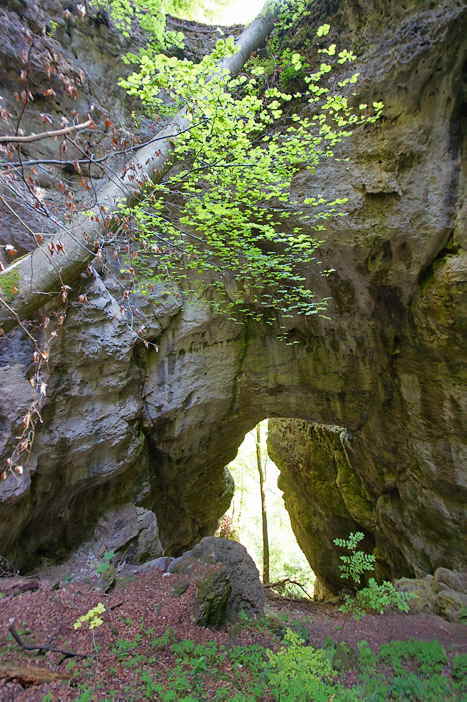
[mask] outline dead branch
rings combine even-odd
[[[41,654],[45,652],[52,652],[62,654],[62,660],[71,657],[76,657],[81,658],[88,657],[89,654],[81,654],[53,647],[45,644],[41,645],[29,645],[23,642],[15,627],[15,620],[10,618],[8,630],[17,643],[23,650],[32,651],[37,651]]]
[[[6,161],[0,163],[0,169],[6,169],[38,165],[51,165],[63,168],[67,166],[88,165],[98,165],[111,158],[131,153],[139,150],[155,142],[166,139],[172,139],[198,126],[203,122],[198,122],[187,127],[175,133],[162,136],[157,135],[144,142],[119,150],[114,150],[97,158],[91,155],[87,156],[86,158],[70,160],[64,159],[36,159],[25,161]]]
[[[37,134],[32,134],[24,136],[15,135],[9,136],[0,136],[0,143],[28,143],[40,140],[64,135],[93,126],[94,124],[93,119],[88,119],[86,122],[57,130],[54,130]]]
[[[308,599],[313,601],[313,597],[311,597],[302,584],[297,581],[293,580],[289,578],[284,579],[273,583],[264,584],[263,587],[270,589],[276,589],[284,586],[288,584],[294,585],[300,588],[304,592]]]

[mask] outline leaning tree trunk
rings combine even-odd
[[[67,286],[74,282],[94,257],[105,235],[105,223],[117,214],[120,204],[128,205],[138,199],[143,185],[149,180],[157,182],[167,170],[174,148],[173,141],[176,135],[190,126],[182,109],[164,130],[159,133],[151,143],[141,148],[115,181],[106,183],[98,192],[96,200],[95,221],[86,216],[80,215],[68,226],[60,229],[51,240],[60,243],[60,253],[52,256],[49,250],[50,241],[41,245],[29,254],[19,259],[0,273],[0,334],[12,328],[23,319],[27,319],[43,304],[49,301],[54,295],[66,292]],[[233,75],[238,73],[253,51],[263,45],[271,31],[277,18],[280,3],[274,1],[266,4],[264,10],[242,33],[236,43],[237,52],[222,61],[221,65]]]

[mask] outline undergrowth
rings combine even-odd
[[[117,639],[112,650],[115,661],[115,672],[119,666],[128,671],[128,685],[123,689],[97,689],[93,684],[92,661],[82,664],[72,661],[67,665],[79,702],[116,702],[124,697],[125,701],[156,700],[163,702],[203,702],[208,700],[238,702],[361,702],[382,702],[387,700],[423,702],[467,700],[467,654],[450,657],[438,641],[406,640],[384,644],[375,652],[366,641],[361,641],[355,649],[346,643],[337,643],[328,638],[321,648],[310,645],[309,638],[312,622],[275,617],[264,617],[257,620],[242,621],[231,630],[231,644],[219,644],[214,641],[203,643],[178,638],[170,627],[160,636],[142,626],[140,632],[132,640]],[[236,645],[238,629],[268,635],[261,644]],[[56,702],[49,692],[41,702]]]

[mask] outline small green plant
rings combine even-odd
[[[145,686],[145,694],[152,699],[157,691],[157,683],[146,670],[141,673],[141,679]]]
[[[369,645],[367,641],[363,640],[358,642],[357,647],[358,651],[359,663],[360,669],[364,671],[368,671],[372,669],[376,666],[377,661],[377,657]]]
[[[90,689],[86,689],[76,698],[76,702],[92,702],[93,698],[93,693]]]
[[[453,657],[451,665],[452,669],[452,674],[454,678],[463,679],[467,681],[467,653],[465,654],[460,654]]]
[[[96,569],[96,573],[100,575],[105,575],[111,570],[112,566],[112,560],[115,555],[114,551],[110,550],[105,552],[102,557],[101,562],[97,565]]]
[[[404,674],[406,663],[416,664],[420,672],[425,675],[430,675],[441,673],[448,662],[448,659],[444,647],[437,641],[430,641],[409,640],[405,641],[397,641],[382,645],[379,652],[379,656],[385,663],[389,664],[398,675]]]
[[[53,36],[54,36],[56,32],[58,27],[58,23],[54,20],[50,20],[47,27],[47,35],[52,37]]]
[[[172,645],[176,640],[176,635],[174,630],[172,627],[168,627],[161,636],[152,639],[150,643],[153,648],[159,649],[163,649],[168,647]]]
[[[137,635],[133,640],[125,639],[118,639],[112,648],[112,651],[116,654],[119,659],[121,659],[126,657],[139,646],[141,640],[141,636]]]
[[[335,691],[331,684],[337,676],[333,668],[327,651],[325,650],[303,645],[303,639],[295,632],[289,629],[284,638],[284,645],[275,653],[268,651],[269,665],[266,674],[269,683],[277,700],[295,702],[305,702],[319,698],[328,699]]]
[[[369,554],[357,549],[358,544],[365,538],[363,532],[353,532],[345,539],[335,538],[333,541],[334,544],[349,551],[349,554],[340,556],[341,565],[339,567],[341,574],[341,578],[352,581],[355,586],[360,585],[363,575],[374,570],[376,560],[374,554]]]
[[[414,596],[413,593],[406,593],[398,591],[392,583],[388,581],[384,581],[378,584],[374,578],[370,578],[367,586],[359,591],[356,596],[356,600],[358,604],[363,610],[367,610],[382,614],[387,609],[394,608],[406,614],[409,610],[409,600]]]
[[[340,609],[344,612],[351,613],[357,618],[361,618],[367,612],[383,614],[388,608],[394,608],[406,614],[409,610],[409,601],[415,595],[398,591],[390,581],[377,582],[375,578],[370,578],[367,586],[359,590],[354,596],[344,594],[344,603]],[[359,585],[365,573],[373,571],[375,566],[375,556],[356,549],[364,537],[363,532],[353,532],[345,539],[334,538],[333,543],[347,550],[349,554],[340,556],[341,563],[340,567],[341,578],[351,581],[355,587]]]

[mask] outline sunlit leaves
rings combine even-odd
[[[317,29],[316,34],[317,38],[323,37],[329,34],[330,28],[331,28],[329,24],[323,24]]]
[[[283,88],[284,81],[265,87],[265,67],[261,60],[251,62],[249,73],[233,78],[219,68],[218,60],[234,51],[233,40],[218,41],[213,53],[196,64],[144,50],[128,59],[137,68],[122,84],[130,94],[137,95],[151,111],[166,115],[183,107],[191,122],[191,129],[177,138],[174,162],[178,164],[160,184],[147,186],[143,200],[123,213],[132,218],[134,235],[140,243],[140,251],[132,264],[144,290],[162,279],[178,285],[187,292],[207,297],[215,308],[230,315],[259,319],[323,313],[327,302],[317,299],[309,288],[305,273],[317,262],[318,232],[323,231],[326,220],[341,213],[345,198],[329,200],[322,196],[305,198],[304,207],[291,203],[290,190],[293,179],[303,169],[314,171],[321,161],[333,155],[333,148],[349,134],[352,127],[377,120],[381,103],[373,103],[373,110],[353,110],[347,95],[331,92],[324,80],[333,69],[332,63],[320,62],[313,70],[298,52],[284,50],[279,59],[281,70],[303,87],[292,92]],[[352,54],[330,45],[324,52],[338,64],[352,60]],[[318,37],[327,36],[330,26],[326,25],[318,30]],[[342,81],[342,87],[357,80],[357,73]]]

